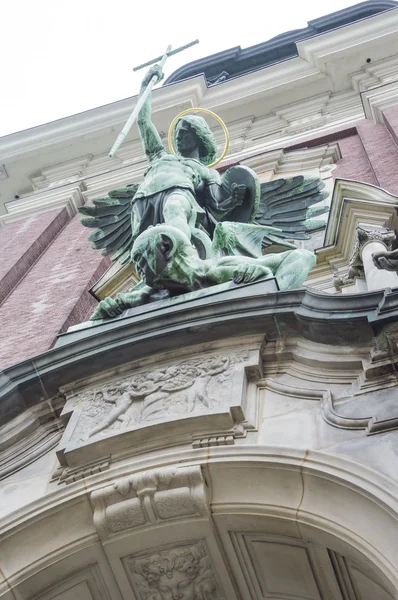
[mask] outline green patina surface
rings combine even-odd
[[[214,253],[211,258],[203,260],[198,257],[184,233],[169,225],[158,225],[141,234],[134,243],[132,255],[138,273],[143,280],[129,292],[119,294],[114,298],[108,298],[100,302],[92,318],[93,320],[116,316],[125,310],[158,299],[158,290],[166,290],[172,295],[203,289],[230,281],[237,283],[246,283],[275,277],[281,290],[289,289],[300,286],[315,263],[315,258],[312,252],[297,249],[275,254],[261,255],[261,234],[257,227],[243,224],[238,227],[233,223],[217,224],[215,239],[217,243],[217,232],[222,232],[221,239],[228,238],[230,249],[233,244],[232,238],[235,237],[234,249],[240,249],[242,245],[239,238],[246,227],[250,232],[258,230],[259,247],[256,252],[254,240],[249,237],[250,243],[243,239],[246,248],[251,247],[253,256],[232,255],[220,256],[221,252]],[[229,224],[231,228],[228,236]]]
[[[174,130],[175,155],[168,153],[164,148],[159,134],[151,118],[151,99],[149,95],[138,116],[138,127],[149,165],[142,183],[111,192],[108,198],[94,201],[94,206],[84,206],[79,211],[87,217],[81,221],[86,226],[96,228],[90,239],[95,247],[123,263],[133,261],[142,281],[128,292],[102,301],[93,315],[93,320],[114,317],[125,309],[156,300],[206,288],[229,281],[244,283],[275,276],[281,290],[300,286],[315,263],[313,252],[295,249],[287,238],[306,239],[308,232],[324,226],[324,221],[312,218],[327,211],[326,207],[311,207],[325,198],[319,179],[305,179],[301,176],[260,184],[255,173],[246,167],[236,166],[229,168],[223,176],[207,166],[214,161],[216,150],[215,139],[206,121],[199,116],[185,116],[178,121]],[[162,72],[156,64],[151,68],[142,82],[140,96],[155,74],[161,80]],[[289,251],[263,255],[263,248],[274,244],[287,247]]]

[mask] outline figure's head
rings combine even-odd
[[[177,152],[183,156],[187,156],[191,155],[192,151],[197,147],[199,151],[199,159],[203,164],[208,165],[215,161],[217,148],[214,136],[206,121],[202,117],[194,115],[187,115],[178,120],[174,129],[173,138],[173,142]]]
[[[165,224],[161,224],[154,227],[150,227],[138,236],[134,243],[131,256],[136,268],[137,274],[151,287],[156,287],[156,283],[164,272],[172,265],[176,255],[180,256],[184,255],[189,256],[193,254],[191,245],[186,235],[182,232],[174,227]]]
[[[216,587],[207,558],[204,554],[204,548],[199,544],[183,546],[161,551],[148,557],[138,558],[132,562],[132,571],[141,578],[141,586],[147,593],[147,597],[155,596],[165,600],[204,600],[204,598],[213,598]]]

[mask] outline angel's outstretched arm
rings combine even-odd
[[[150,93],[139,113],[137,121],[144,150],[149,160],[151,160],[155,155],[164,150],[160,136],[156,128],[151,119],[151,95]],[[139,97],[142,95],[153,76],[157,76],[159,80],[162,78],[162,69],[157,65],[150,68],[142,83]]]

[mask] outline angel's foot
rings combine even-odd
[[[129,293],[120,293],[114,298],[108,297],[101,301],[91,317],[90,320],[97,320],[113,318],[121,314],[124,310],[138,306],[145,303],[148,298],[148,294],[144,292],[133,292]]]
[[[260,265],[250,264],[242,264],[237,267],[234,271],[233,275],[233,279],[234,283],[245,283],[252,282],[260,278],[273,277],[272,271],[268,268]]]
[[[119,305],[116,299],[110,298],[112,297],[108,297],[101,301],[90,318],[91,321],[113,318],[120,314],[123,310]]]

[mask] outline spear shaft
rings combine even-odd
[[[158,82],[158,78],[155,74],[151,79],[147,86],[145,90],[139,99],[134,109],[122,130],[118,136],[108,156],[112,158],[117,151],[127,135],[136,119],[141,109],[155,84]],[[168,54],[172,47],[169,45],[165,53],[161,59],[160,66],[162,68],[167,58]]]
[[[109,157],[113,157],[126,137],[137,117],[141,109],[155,84],[157,83],[158,78],[155,74],[151,79],[142,95],[138,100],[134,109],[122,130],[118,136],[109,154]],[[195,40],[195,41],[172,51],[172,45],[168,46],[164,55],[138,66],[133,69],[135,71],[147,66],[160,61],[159,65],[162,69],[168,57],[177,53],[197,43],[200,40]]]
[[[167,56],[169,57],[182,51],[200,42],[199,41],[198,39],[197,39],[190,43],[173,50],[167,52]],[[157,62],[161,60],[162,59],[162,55],[152,60],[133,68],[134,72]]]

